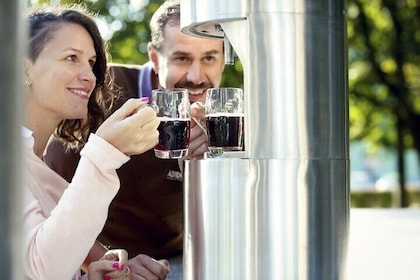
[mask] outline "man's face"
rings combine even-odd
[[[154,50],[148,49],[155,54],[149,54],[154,65],[155,72],[158,73],[160,85],[164,88],[185,88],[189,90],[190,98],[191,103],[198,101],[205,102],[205,93],[208,88],[219,87],[224,67],[223,40],[203,39],[186,35],[179,30],[179,26],[165,26],[165,39],[160,53],[156,53]]]

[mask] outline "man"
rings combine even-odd
[[[170,272],[167,279],[182,279],[183,219],[183,190],[182,173],[176,160],[164,160],[156,158],[153,149],[141,155],[135,156],[118,170],[121,183],[121,188],[110,207],[108,220],[98,240],[109,248],[122,248],[128,250],[130,258],[129,264],[131,279],[145,279],[135,275],[141,275],[147,279],[157,269],[150,267],[159,264],[165,265],[164,261],[152,263],[148,255],[155,259],[168,259],[170,263]],[[212,40],[193,37],[183,34],[180,30],[179,0],[168,0],[155,12],[150,23],[152,38],[148,46],[149,62],[141,67],[135,66],[111,65],[115,77],[115,81],[123,95],[117,104],[116,109],[129,98],[150,96],[152,88],[188,88],[190,95],[190,102],[200,101],[204,102],[207,88],[218,87],[221,81],[224,65],[223,42],[218,40]],[[46,163],[68,180],[72,178],[78,157],[76,153],[65,153],[60,142],[52,141],[47,150],[45,157]],[[207,139],[201,128],[193,122],[191,126],[189,152],[187,159],[200,156],[207,151]],[[104,248],[96,245],[89,256],[93,260],[103,255]]]

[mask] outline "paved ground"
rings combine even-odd
[[[368,209],[352,208],[350,214],[350,229],[347,272],[347,280],[416,280],[420,279],[420,209]]]

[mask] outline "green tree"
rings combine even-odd
[[[415,148],[420,156],[420,103],[419,99],[420,91],[420,4],[415,0],[348,0],[349,79],[350,99],[350,138],[368,141],[378,146],[395,147],[398,153],[398,165],[400,188],[400,203],[402,207],[408,206],[407,195],[404,187],[405,181],[404,151],[408,148]]]

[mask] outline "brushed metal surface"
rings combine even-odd
[[[346,15],[344,1],[330,0],[307,0],[289,1],[261,0],[205,1],[183,0],[181,6],[181,23],[183,32],[195,36],[205,36],[217,39],[227,38],[241,61],[244,71],[245,129],[245,154],[238,158],[194,160],[186,162],[185,185],[185,225],[184,278],[188,280],[213,279],[317,279],[344,279],[349,217],[348,162],[348,117]]]
[[[186,162],[185,209],[184,264],[184,280],[199,279],[240,279],[245,280],[268,279],[344,279],[348,229],[348,193],[345,172],[348,166],[348,160],[267,160],[233,159],[220,159],[192,160]]]

